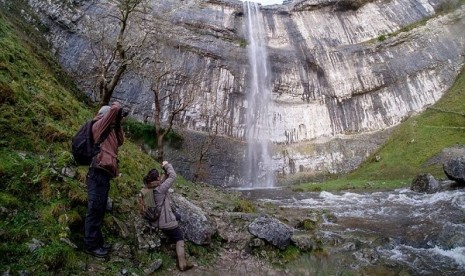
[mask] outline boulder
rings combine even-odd
[[[441,190],[441,186],[439,183],[431,174],[427,173],[428,174],[420,174],[415,177],[412,181],[410,189],[413,191],[418,192],[434,193],[440,190]]]
[[[172,205],[173,211],[181,216],[180,221],[180,226],[183,232],[186,239],[198,245],[202,245],[209,244],[213,235],[217,232],[217,227],[215,222],[207,217],[206,213],[201,209],[180,195],[176,194],[172,194]]]
[[[272,218],[264,217],[259,217],[252,222],[248,227],[249,232],[253,235],[257,237],[261,238],[265,240],[271,244],[281,249],[285,249],[290,243],[293,232],[293,228],[290,227],[276,219]]]
[[[461,156],[463,157],[459,157],[451,159],[444,163],[443,168],[444,172],[449,179],[454,181],[463,186],[465,185],[465,156]]]

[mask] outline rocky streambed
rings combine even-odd
[[[303,265],[305,259],[311,260],[312,256],[301,256],[297,270],[289,270],[298,275],[314,275],[320,273],[333,275],[352,270],[357,274],[374,275],[463,275],[465,269],[465,189],[451,189],[431,194],[415,192],[407,188],[392,191],[362,192],[341,192],[295,193],[284,190],[252,190],[244,192],[246,196],[263,204],[270,203],[278,205],[282,213],[290,218],[300,213],[312,216],[317,212],[322,214],[323,222],[312,233],[320,243],[326,256]]]

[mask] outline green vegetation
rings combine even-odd
[[[143,143],[149,146],[150,148],[155,149],[157,142],[155,132],[155,128],[153,124],[147,123],[142,123],[130,118],[127,118],[124,123],[124,128],[130,138],[134,141],[139,143]],[[183,140],[182,136],[172,131],[170,131],[164,138],[164,140],[170,147],[178,149],[181,148]]]
[[[243,199],[238,199],[235,204],[234,212],[235,212],[254,213],[256,210],[255,204],[254,206],[253,203],[247,200]]]
[[[386,40],[386,36],[385,35],[381,35],[378,37],[378,41],[385,41]]]
[[[60,68],[48,53],[47,43],[33,33],[34,25],[21,22],[15,14],[26,8],[20,0],[17,6],[9,8],[8,13],[0,12],[0,191],[0,271],[17,274],[21,271],[36,275],[42,275],[58,272],[62,274],[75,274],[83,271],[83,261],[89,258],[79,249],[72,248],[64,239],[81,248],[82,244],[83,221],[86,213],[87,199],[85,184],[86,166],[76,167],[69,151],[71,144],[71,138],[83,122],[93,117],[98,107],[90,106],[85,96],[81,94],[69,77]],[[132,211],[136,210],[136,205],[131,200],[140,188],[142,175],[153,167],[159,168],[159,164],[147,155],[141,152],[138,146],[129,139],[120,150],[120,166],[121,176],[111,182],[110,196],[113,200],[114,210],[106,216],[104,230],[109,241],[126,244],[135,242],[119,237],[113,217],[124,221]],[[103,264],[105,270],[113,275],[120,271],[122,267],[133,267],[126,262]],[[65,168],[75,169],[75,177],[68,177],[60,172]],[[168,260],[165,269],[170,269]],[[173,258],[167,254],[166,259]]]

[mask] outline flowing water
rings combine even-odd
[[[263,17],[260,11],[258,4],[253,2],[244,2],[243,7],[247,17],[245,29],[248,39],[247,49],[250,68],[249,81],[249,89],[247,93],[246,134],[247,145],[246,160],[244,169],[247,177],[245,187],[254,188],[260,187],[265,188],[273,187],[275,180],[271,154],[271,144],[269,140],[269,117],[268,113],[271,100],[270,76],[270,72],[268,64],[268,58],[263,27]]]
[[[257,190],[244,192],[248,196],[256,200],[275,203],[285,208],[325,210],[337,218],[331,222],[326,220],[322,225],[320,235],[324,241],[332,241],[333,245],[340,242],[339,250],[334,248],[329,257],[344,254],[351,257],[337,263],[337,265],[349,267],[358,271],[363,267],[375,266],[381,264],[388,271],[398,271],[394,275],[402,274],[407,275],[465,275],[465,189],[444,191],[432,194],[417,193],[407,189],[400,189],[395,191],[385,192],[346,192],[294,193],[283,190]],[[381,272],[367,273],[365,268],[365,274],[376,275]]]

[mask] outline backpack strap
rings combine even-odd
[[[112,127],[108,126],[108,128],[104,130],[104,131],[100,136],[96,143],[94,144],[93,151],[93,156],[96,156],[100,151],[100,144],[104,141],[106,140],[110,133],[113,129]],[[93,120],[90,128],[91,136],[89,137],[93,137],[92,127],[96,120]]]
[[[98,146],[108,137],[110,133],[113,129],[111,126],[108,126],[105,130],[100,136],[98,140],[95,144],[95,145],[99,145]],[[94,120],[93,123],[95,122]]]

